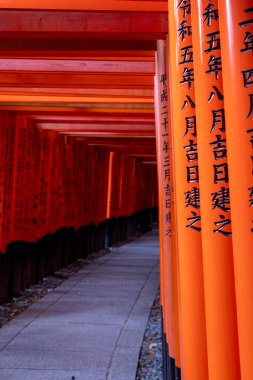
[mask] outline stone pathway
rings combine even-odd
[[[158,231],[152,231],[125,245],[113,249],[111,253],[98,259],[72,276],[9,323],[0,329],[0,379],[9,380],[134,380],[136,373],[140,348],[150,311],[158,289],[159,281]]]

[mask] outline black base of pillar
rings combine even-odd
[[[177,367],[176,366],[175,376],[175,380],[181,380],[181,369]]]
[[[5,303],[15,296],[19,296],[20,292],[30,285],[38,283],[44,277],[52,274],[61,267],[65,267],[80,258],[84,258],[91,253],[103,249],[108,249],[111,245],[125,240],[130,236],[136,233],[140,225],[143,231],[150,229],[150,218],[153,213],[153,209],[147,209],[127,217],[113,218],[97,225],[90,225],[84,226],[77,230],[73,228],[62,228],[53,234],[47,234],[35,243],[31,243],[20,241],[14,242],[8,245],[5,253],[0,255],[0,304]]]
[[[167,339],[163,326],[164,326],[163,321],[163,317],[162,320],[162,335],[163,355],[163,380],[181,380],[181,369],[175,366],[175,359],[170,356],[168,342],[167,344]]]

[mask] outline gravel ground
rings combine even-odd
[[[136,378],[136,380],[163,380],[162,355],[162,332],[161,319],[160,296],[160,292],[158,291],[156,298],[152,307],[147,325],[145,332],[140,355]]]

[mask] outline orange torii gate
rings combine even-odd
[[[156,39],[166,37],[167,27],[166,4],[121,2],[66,2],[60,5],[55,2],[40,3],[22,2],[1,2],[0,104],[1,132],[0,153],[1,157],[0,174],[0,221],[1,279],[1,302],[26,285],[26,281],[34,281],[33,272],[37,278],[80,253],[80,245],[88,251],[104,246],[104,235],[109,232],[106,223],[110,223],[110,238],[115,241],[124,238],[143,224],[142,228],[149,225],[151,209],[156,206],[157,199],[156,172],[155,121],[153,109]],[[22,278],[17,262],[27,266],[26,280]],[[111,159],[114,155],[119,158],[112,170]],[[144,193],[144,188],[151,184],[150,192]],[[73,254],[63,244],[68,247],[72,246]],[[37,250],[37,257],[32,253]],[[12,285],[7,289],[7,283]]]
[[[172,228],[176,232],[178,291],[178,297],[172,300],[179,304],[180,327],[180,362],[176,357],[173,338],[169,332],[175,321],[167,315],[169,326],[165,325],[170,357],[181,364],[182,379],[235,379],[250,380],[253,375],[252,361],[250,357],[252,350],[252,291],[251,276],[253,246],[252,231],[252,127],[253,105],[252,97],[253,3],[249,0],[238,2],[234,0],[221,1],[209,0],[175,0],[169,2],[169,42],[167,63],[168,95],[170,106],[167,121],[170,126],[169,142],[172,146],[171,170],[173,181],[171,185],[171,212],[175,208],[176,219],[171,218]],[[162,261],[162,281],[165,293],[170,291],[166,278],[170,274]],[[158,48],[157,73],[162,72],[164,65]],[[157,112],[161,114],[163,97],[155,96]],[[163,186],[159,190],[160,207],[164,207]],[[158,172],[162,178],[164,168],[158,156]],[[166,250],[162,251],[162,258],[174,255]],[[168,369],[167,379],[174,378],[174,374]],[[171,312],[165,296],[163,300],[166,309]],[[163,124],[158,119],[157,129],[165,128]],[[160,222],[166,226],[165,213]],[[197,239],[201,239],[201,245],[196,245]],[[160,241],[166,242],[165,234]]]
[[[27,280],[35,281],[31,275],[35,267],[36,279],[71,258],[70,249],[62,254],[62,244],[72,248],[77,258],[84,246],[89,250],[103,246],[105,234],[111,233],[110,239],[120,240],[142,223],[149,225],[151,209],[157,204],[157,173],[158,179],[161,267],[161,291],[164,345],[164,380],[253,380],[252,352],[253,348],[252,224],[253,190],[252,176],[253,94],[253,0],[140,0],[63,0],[59,3],[54,0],[2,0],[0,6],[0,245],[1,301],[22,288]],[[27,268],[23,280],[17,262]],[[35,263],[33,253],[36,245],[39,253]]]

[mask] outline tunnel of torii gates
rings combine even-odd
[[[31,283],[87,252],[123,239],[138,229],[147,229],[159,202],[159,216],[164,357],[164,380],[253,380],[253,214],[252,152],[253,142],[253,0],[186,0],[154,1],[96,0],[0,0],[0,245],[1,299],[2,303]]]

